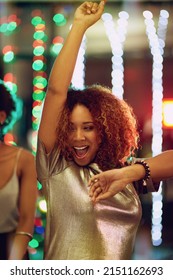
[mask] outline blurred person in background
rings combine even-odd
[[[12,95],[6,85],[1,80],[0,87],[0,260],[16,260],[29,259],[28,249],[28,243],[32,238],[34,226],[34,220],[36,208],[37,192],[37,181],[35,163],[35,159],[31,152],[21,147],[14,145],[10,145],[4,142],[4,135],[7,127],[13,120],[13,113],[16,109],[16,105]]]

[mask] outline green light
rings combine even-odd
[[[31,252],[30,255],[30,259],[33,260],[43,260],[43,250],[41,249],[37,249],[36,253],[32,254]]]
[[[12,31],[11,32],[15,30],[17,26],[17,23],[15,22],[10,22],[7,27],[8,31]]]
[[[14,95],[16,95],[18,87],[17,89],[17,85],[13,83],[11,89],[11,93]]]
[[[64,20],[64,16],[65,15],[61,14],[57,13],[59,14],[55,14],[53,18],[54,22],[58,23],[63,21]]]
[[[36,239],[32,239],[29,243],[29,246],[32,248],[37,248],[39,245],[38,241]]]
[[[35,106],[32,110],[32,114],[35,118],[39,118],[40,116],[41,110],[41,106]],[[33,123],[34,124],[38,125],[39,124]]]
[[[42,31],[36,31],[33,36],[33,38],[37,40],[41,40],[45,37],[45,33]]]
[[[11,62],[14,58],[14,53],[11,51],[10,51],[6,53],[3,58],[4,62],[7,63]]]
[[[34,237],[38,242],[42,242],[44,239],[44,237],[40,234],[36,234],[35,232]]]
[[[38,93],[34,92],[32,96],[33,100],[37,100],[41,101],[44,100],[45,95],[46,93],[42,91]]]
[[[33,52],[35,56],[39,56],[43,54],[45,49],[44,48],[43,46],[38,46],[34,48]]]
[[[42,18],[38,16],[37,16],[33,18],[32,19],[31,21],[32,25],[36,26],[41,23],[42,23]]]
[[[41,190],[42,189],[42,185],[38,182],[37,186],[38,190]]]
[[[33,84],[39,88],[43,88],[47,86],[47,79],[43,77],[39,76],[36,76],[33,80]],[[38,84],[41,84],[41,86],[38,86]]]
[[[11,82],[7,82],[4,84],[8,86],[6,87],[8,87],[13,98],[14,99],[16,100],[14,100],[16,103],[17,96],[16,98],[17,89],[18,89],[16,84]]]
[[[53,18],[53,20],[56,24],[57,26],[61,26],[65,25],[67,21],[66,20],[63,14],[55,14]]]
[[[33,62],[32,66],[33,70],[38,71],[39,71],[43,68],[44,64],[42,60],[37,60]]]
[[[39,125],[34,123],[32,123],[32,128],[34,131],[38,131]]]
[[[51,53],[54,55],[58,55],[60,52],[63,46],[63,44],[58,44],[60,43],[52,45],[51,49]]]
[[[0,27],[0,32],[5,33],[7,31],[8,25],[7,23],[3,23]]]

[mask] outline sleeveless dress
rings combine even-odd
[[[18,207],[19,187],[19,183],[17,175],[17,166],[19,157],[22,149],[17,150],[16,158],[13,173],[11,177],[7,183],[0,189],[0,259],[6,259],[7,257],[7,244],[10,237],[12,237],[12,236],[15,231],[18,224],[19,216]]]
[[[38,139],[38,144],[36,160],[38,179],[42,185],[47,205],[46,231],[44,249],[44,259],[51,260],[122,260],[131,259],[136,234],[142,213],[140,200],[135,187],[131,184],[127,185],[125,189],[111,198],[101,201],[94,206],[88,195],[89,190],[88,185],[88,181],[91,176],[100,172],[97,164],[93,163],[85,167],[81,167],[77,165],[72,161],[67,161],[60,155],[60,151],[56,147],[47,155],[44,146]],[[148,187],[152,192],[156,190],[150,181]]]

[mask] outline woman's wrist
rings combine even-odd
[[[143,181],[143,185],[146,185],[148,180],[150,179],[151,175],[150,168],[147,162],[143,160],[139,160],[135,162],[135,165],[141,165],[145,171],[145,176],[144,174],[143,178],[141,178]]]
[[[142,180],[145,176],[146,174],[145,169],[142,165],[138,164],[135,164],[122,168],[123,174],[124,179],[129,183],[133,183],[131,182]]]
[[[74,19],[72,26],[72,28],[74,28],[78,30],[79,32],[84,33],[85,33],[88,28],[90,27],[88,26],[87,25],[85,22],[75,19],[77,20]]]

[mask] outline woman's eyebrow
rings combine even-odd
[[[87,122],[83,122],[83,124],[93,124],[95,122],[89,121]]]
[[[82,124],[94,124],[94,122],[90,121],[85,121],[87,122],[82,122]],[[70,124],[74,124],[76,123],[70,122]]]

